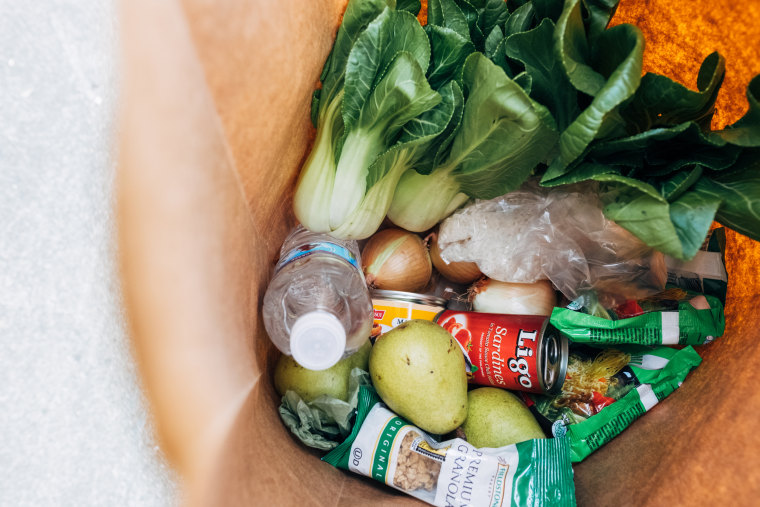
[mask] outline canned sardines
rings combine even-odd
[[[566,375],[568,359],[568,341],[549,322],[548,317],[498,314],[445,310],[436,317],[435,321],[452,334],[466,352],[472,365],[472,371],[469,377],[470,383],[536,393],[556,394],[560,392]]]

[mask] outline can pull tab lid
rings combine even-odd
[[[290,340],[291,354],[297,363],[310,370],[324,370],[336,364],[342,357],[345,351],[346,341],[346,332],[339,319],[332,314],[324,311],[313,311],[303,315],[297,319],[291,330]]]

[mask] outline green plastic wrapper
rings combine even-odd
[[[360,385],[371,385],[369,374],[359,368],[354,368],[350,373],[348,402],[338,399],[323,395],[307,403],[295,391],[287,391],[283,397],[279,410],[281,418],[285,424],[291,431],[304,445],[325,451],[333,449],[349,435],[358,400]]]
[[[527,395],[527,402],[542,427],[549,428],[554,436],[568,439],[572,462],[579,462],[618,435],[634,421],[672,393],[679,387],[691,370],[700,364],[701,358],[691,346],[679,350],[663,346],[654,348],[644,347],[632,347],[617,349],[593,349],[589,347],[572,348],[565,384],[559,396]]]
[[[560,506],[575,506],[575,494],[568,442],[567,438],[536,439],[498,448],[476,448],[460,438],[440,442],[389,410],[382,402],[372,387],[361,386],[357,415],[352,432],[346,440],[322,459],[337,467],[378,480],[430,504],[438,506],[513,506],[517,507]]]
[[[718,298],[708,295],[689,295],[690,299],[685,298],[675,302],[673,310],[648,311],[634,302],[638,315],[614,320],[565,308],[555,307],[550,318],[550,323],[572,342],[604,346],[616,346],[628,344],[643,345],[699,345],[710,342],[723,334],[725,326],[723,306]],[[703,308],[699,310],[692,301],[701,301]]]

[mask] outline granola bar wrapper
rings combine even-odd
[[[536,439],[498,448],[476,448],[460,438],[440,442],[389,410],[371,387],[361,386],[356,421],[349,437],[322,459],[334,466],[373,478],[430,504],[438,506],[575,506],[575,495],[569,449],[566,438]]]

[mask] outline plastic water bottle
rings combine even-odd
[[[372,303],[362,270],[359,250],[356,242],[337,239],[325,234],[314,233],[299,225],[286,239],[281,248],[280,257],[264,297],[263,318],[270,340],[285,354],[290,355],[303,367],[312,370],[321,370],[331,367],[342,358],[358,350],[369,338],[373,321]]]

